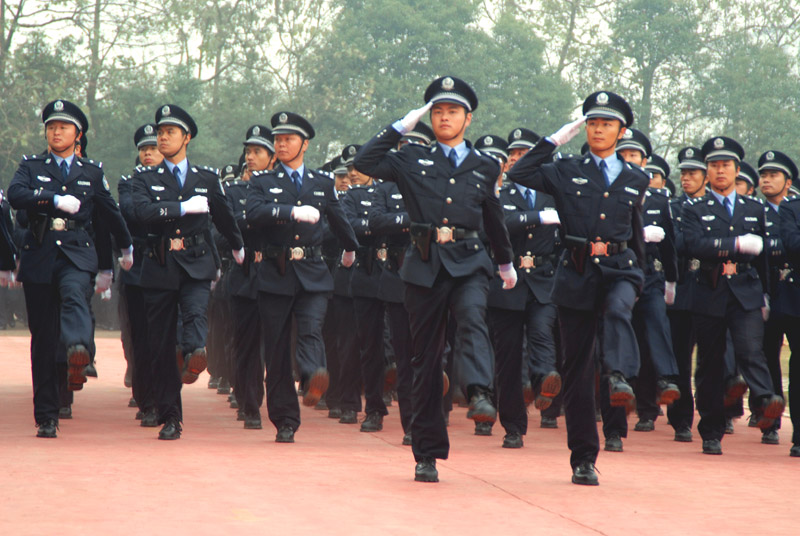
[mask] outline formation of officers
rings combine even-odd
[[[182,431],[181,388],[209,369],[209,386],[226,395],[246,429],[260,429],[263,402],[279,443],[292,443],[301,422],[300,401],[347,425],[359,423],[361,432],[378,432],[396,399],[406,445],[412,446],[416,481],[438,482],[436,460],[449,457],[448,420],[454,402],[466,404],[477,435],[490,435],[497,419],[504,430],[503,448],[523,448],[530,403],[541,412],[541,428],[556,428],[563,408],[574,484],[597,485],[595,465],[600,447],[597,420],[603,420],[604,450],[622,452],[629,412],[637,411],[636,431],[652,431],[664,405],[677,442],[691,442],[696,403],[703,454],[721,454],[723,434],[733,432],[732,419],[742,415],[747,390],[751,426],[760,427],[764,444],[777,444],[784,408],[780,352],[785,335],[793,349],[800,315],[800,199],[789,191],[799,171],[791,158],[775,149],[764,153],[753,168],[736,140],[720,135],[678,153],[682,194],[675,197],[668,162],[654,153],[646,135],[631,127],[635,117],[625,99],[609,91],[595,92],[584,101],[581,116],[545,138],[522,126],[506,136],[483,134],[472,145],[465,136],[479,101],[465,81],[447,75],[431,82],[424,95],[425,105],[382,129],[363,145],[350,145],[319,170],[308,165],[304,157],[315,128],[302,116],[286,111],[246,130],[240,161],[219,171],[190,162],[186,150],[199,131],[191,115],[177,105],[164,105],[133,135],[138,154],[133,173],[119,181],[117,204],[111,195],[100,164],[85,158],[87,119],[78,107],[64,99],[49,103],[42,113],[48,150],[23,158],[7,192],[24,237],[16,248],[4,218],[0,236],[1,282],[22,281],[30,326],[35,418],[39,437],[56,437],[59,418],[71,418],[72,392],[81,389],[94,368],[92,293],[108,290],[117,251],[123,341],[137,417],[144,427],[160,427],[159,440],[178,440]],[[583,131],[587,139],[581,154],[564,154],[558,149]],[[793,414],[792,456],[800,457],[800,406]],[[798,404],[800,384],[790,373],[789,401]],[[691,379],[694,348],[697,352],[694,398]],[[767,202],[752,196],[758,186]]]

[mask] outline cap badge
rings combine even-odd
[[[766,159],[771,161],[775,159],[775,155],[774,152],[771,151],[766,154]]]
[[[725,144],[724,140],[720,138],[718,138],[714,140],[713,144],[714,148],[719,149],[720,149],[724,148]]]
[[[288,117],[286,113],[281,113],[278,119],[281,124],[285,124],[288,120]]]
[[[513,133],[513,138],[518,140],[519,139],[521,138],[522,134],[521,130],[520,129],[516,129]]]
[[[687,158],[691,158],[694,156],[694,152],[693,149],[690,148],[685,151],[685,157]]]
[[[231,167],[230,165],[225,168],[226,173],[232,173],[233,169],[232,170],[232,165]]]
[[[164,105],[166,106],[163,106],[161,111],[163,116],[167,116],[171,115],[171,111],[169,106],[168,105]]]
[[[486,136],[484,139],[484,144],[487,145],[491,145],[493,142],[493,140],[491,136]]]
[[[355,155],[357,151],[355,147],[353,146],[352,146],[348,148],[348,154],[352,156],[354,156]]]
[[[62,101],[59,100],[55,102],[54,107],[54,111],[58,112],[62,112],[64,109],[64,105]]]
[[[152,125],[146,125],[144,129],[144,134],[147,135],[152,135],[154,132]]]
[[[455,84],[454,83],[453,79],[450,77],[445,77],[442,81],[441,86],[444,90],[449,91],[453,89]]]
[[[255,136],[260,136],[260,130],[259,126],[255,126],[254,128],[253,126],[252,135]]]
[[[597,95],[596,102],[596,103],[600,105],[604,105],[608,104],[609,100],[609,96],[605,92],[601,92],[601,93]]]
[[[628,140],[633,138],[633,133],[630,129],[626,129],[625,133],[623,134],[623,138]]]

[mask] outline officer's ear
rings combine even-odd
[[[468,127],[471,123],[471,122],[473,115],[471,112],[467,112],[465,117],[465,121],[464,128]]]
[[[304,139],[302,146],[302,150],[304,153],[307,149],[309,144],[309,140],[308,139]]]
[[[642,159],[641,166],[643,169],[647,164],[648,160],[647,157],[643,157]]]
[[[623,137],[627,129],[626,128],[622,123],[620,120],[620,130],[617,137],[617,140],[621,140]]]

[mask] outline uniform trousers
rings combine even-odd
[[[695,334],[692,319],[692,312],[683,310],[668,310],[668,316],[670,323],[670,330],[674,354],[678,368],[678,374],[677,385],[681,392],[681,397],[667,408],[667,414],[670,425],[676,430],[683,428],[692,428],[694,416],[694,400],[691,382],[693,353],[695,344]]]
[[[354,297],[353,299],[360,358],[360,373],[363,384],[365,397],[365,413],[371,413],[376,412],[382,415],[389,414],[383,399],[383,390],[385,371],[384,328],[385,308],[384,302],[375,298]]]
[[[264,381],[265,366],[262,350],[260,313],[257,299],[233,295],[231,299],[230,308],[232,314],[233,340],[233,360],[236,365],[235,375],[236,397],[238,404],[246,416],[259,416],[260,408],[263,403],[265,386]]]
[[[408,313],[402,303],[385,302],[386,316],[390,333],[390,340],[394,353],[397,370],[396,390],[401,423],[404,433],[410,432],[413,412],[412,407],[412,398],[413,372],[411,367],[412,353],[412,339],[410,330]]]
[[[147,317],[144,299],[144,290],[139,285],[122,284],[120,288],[122,296],[120,303],[124,302],[127,315],[127,320],[130,348],[128,354],[128,367],[133,367],[132,386],[133,396],[140,410],[145,411],[155,408],[155,397],[153,387],[153,368],[145,365],[148,350],[147,333]]]

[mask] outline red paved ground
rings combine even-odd
[[[760,445],[760,433],[739,421],[735,435],[725,437],[723,457],[702,456],[697,436],[693,444],[673,443],[671,430],[660,420],[654,433],[631,433],[621,454],[601,452],[598,462],[601,484],[598,488],[571,485],[563,418],[558,430],[539,430],[537,414],[523,450],[502,450],[499,425],[493,437],[475,437],[462,408],[451,414],[451,459],[439,463],[440,484],[413,483],[413,462],[409,447],[402,447],[396,407],[391,409],[383,433],[359,433],[357,425],[340,425],[321,412],[303,408],[303,422],[294,445],[275,444],[271,425],[260,431],[244,430],[223,397],[205,388],[207,376],[184,390],[185,433],[178,442],[156,441],[157,429],[140,428],[127,404],[129,392],[123,385],[124,364],[118,339],[98,339],[99,377],[77,394],[73,420],[61,422],[58,440],[35,439],[27,337],[0,336],[0,353],[4,372],[0,395],[0,534],[196,534],[381,534],[547,534],[800,534],[795,507],[800,489],[800,459],[789,458],[790,424],[781,433],[781,446]]]

